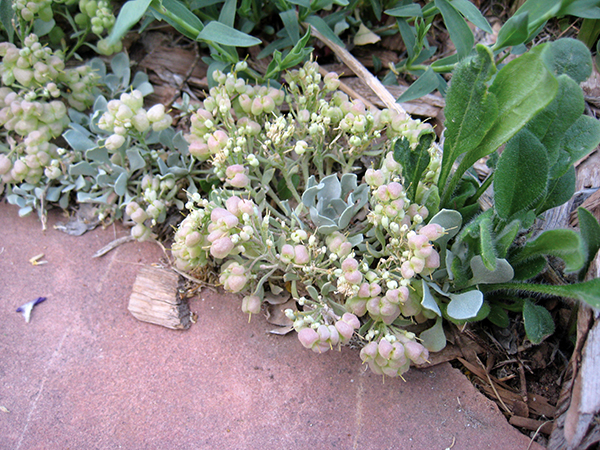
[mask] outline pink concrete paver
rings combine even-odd
[[[508,424],[494,403],[482,396],[460,372],[446,363],[423,371],[411,370],[403,380],[378,378],[361,366],[357,351],[347,348],[321,355],[304,350],[293,335],[283,337],[265,334],[270,327],[262,317],[253,317],[251,324],[239,309],[240,299],[235,296],[205,290],[190,304],[199,321],[188,331],[175,331],[137,321],[127,310],[128,297],[139,266],[158,262],[163,251],[153,243],[127,243],[98,260],[90,257],[96,250],[128,231],[118,226],[95,230],[80,237],[69,236],[51,228],[60,216],[50,215],[49,229],[43,233],[36,217],[18,218],[16,207],[0,204],[0,404],[10,412],[0,412],[0,449],[28,450],[33,449],[389,449],[527,449],[530,440]],[[35,308],[29,325],[14,310],[22,303],[43,295],[49,299]],[[43,252],[47,265],[31,266],[28,259]]]

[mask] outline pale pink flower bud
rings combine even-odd
[[[244,313],[251,314],[256,314],[260,313],[262,301],[259,297],[255,295],[245,296],[242,301],[242,306],[241,308]]]
[[[351,339],[352,336],[354,332],[354,328],[351,325],[344,321],[340,320],[335,323],[335,326],[338,332],[341,337],[343,342],[346,342]]]
[[[197,231],[193,231],[193,232],[186,236],[185,242],[186,246],[191,247],[193,247],[199,244],[202,240],[202,235]]]
[[[356,271],[345,272],[344,277],[348,283],[355,284],[359,284],[362,280],[362,275],[359,271],[355,270]]]
[[[350,325],[353,329],[358,329],[360,326],[360,322],[358,318],[353,314],[347,312],[345,313],[344,313],[341,319],[343,321]]]
[[[440,259],[439,254],[434,249],[429,256],[427,258],[425,262],[425,267],[429,269],[435,269],[439,267],[440,265]]]
[[[357,260],[353,258],[346,258],[342,263],[341,267],[344,272],[349,272],[357,270],[359,265]]]
[[[444,228],[438,224],[431,223],[419,229],[418,233],[427,237],[429,241],[434,241],[438,239],[444,235]]]
[[[209,146],[205,142],[201,141],[193,141],[189,147],[189,153],[193,156],[199,159],[205,159],[209,157],[211,153]]]
[[[368,185],[372,187],[378,187],[384,184],[384,178],[383,174],[381,170],[375,170],[371,168],[367,169],[367,170],[365,174],[365,180]]]
[[[113,134],[107,138],[105,142],[105,146],[108,150],[113,151],[115,151],[119,149],[125,142],[125,137],[118,134]]]
[[[222,259],[229,255],[229,253],[234,249],[234,244],[229,237],[221,237],[213,242],[210,248],[210,252],[212,256],[218,259]]]
[[[285,244],[282,248],[280,256],[280,260],[285,264],[287,264],[291,263],[294,258],[295,254],[294,253],[294,248],[293,246],[289,244]]]
[[[295,252],[294,261],[297,264],[306,264],[309,262],[310,258],[307,248],[303,245],[296,245],[294,248],[294,254]]]
[[[372,360],[377,356],[378,350],[378,344],[375,342],[371,342],[361,349],[360,356],[363,361],[364,362],[368,360]]]
[[[302,328],[298,333],[298,338],[301,343],[305,348],[310,349],[319,341],[319,336],[315,330],[311,328]]]
[[[375,193],[376,198],[381,201],[385,202],[389,200],[389,193],[386,185],[382,185],[380,186],[379,186]]]
[[[413,362],[418,365],[426,363],[428,361],[429,353],[427,349],[421,344],[413,341],[409,341],[404,344],[405,355]]]
[[[162,104],[156,104],[148,110],[147,115],[148,120],[152,123],[160,121],[165,117],[165,106]]]
[[[386,339],[384,338],[379,341],[378,347],[378,351],[379,355],[386,359],[390,359],[391,352],[393,351],[393,347],[392,344]]]
[[[403,186],[399,183],[395,182],[392,182],[387,185],[387,190],[390,198],[394,200],[398,198],[402,194],[403,190]]]
[[[402,275],[405,279],[409,279],[413,277],[415,274],[415,272],[412,267],[410,261],[406,261],[402,263],[401,267],[401,271]]]
[[[236,196],[232,196],[226,200],[226,207],[229,212],[237,217],[240,213],[239,208],[239,205],[242,200],[242,199]]]

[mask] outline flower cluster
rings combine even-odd
[[[415,334],[407,332],[383,336],[377,341],[372,341],[365,346],[360,352],[360,356],[363,362],[368,364],[373,373],[385,375],[392,377],[400,376],[409,369],[411,361],[416,364],[420,365],[426,363],[429,355],[428,350],[421,344],[415,341]]]
[[[16,0],[12,2],[12,7],[18,17],[27,22],[32,22],[37,17],[44,21],[49,21],[53,18],[52,5],[52,0]]]
[[[368,110],[361,101],[353,101],[337,90],[339,83],[336,73],[321,77],[316,64],[310,62],[285,75],[286,90],[252,86],[236,72],[246,70],[242,62],[231,74],[213,73],[217,84],[191,118],[190,132],[186,136],[190,153],[202,168],[208,165],[221,186],[213,188],[207,199],[196,193],[189,195],[188,214],[176,232],[172,249],[178,268],[191,271],[206,264],[221,265],[219,281],[227,291],[243,293],[242,311],[257,314],[268,290],[287,290],[299,307],[286,311],[302,345],[319,353],[348,342],[363,324],[368,324],[362,337],[368,341],[364,356],[372,355],[372,370],[395,377],[406,370],[411,361],[420,362],[427,358],[426,350],[404,327],[426,320],[417,290],[421,280],[439,266],[439,256],[432,242],[445,233],[441,226],[426,224],[430,211],[416,200],[410,201],[403,185],[402,167],[394,158],[391,146],[396,138],[405,138],[416,149],[420,134],[430,126],[396,112]],[[439,174],[439,151],[432,146],[425,179],[418,184],[423,196]],[[382,344],[379,336],[391,336]]]
[[[161,131],[169,127],[172,122],[172,117],[165,112],[165,107],[161,104],[157,104],[147,111],[143,107],[143,94],[140,90],[135,90],[130,93],[123,93],[118,100],[110,100],[107,105],[107,110],[100,118],[98,125],[100,129],[112,133],[105,141],[105,146],[109,151],[113,152],[122,147],[126,140],[126,136],[138,133],[138,135],[144,134],[151,129],[155,131]]]

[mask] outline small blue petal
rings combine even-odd
[[[17,308],[16,312],[20,312],[23,316],[24,317],[26,322],[28,323],[30,322],[31,314],[33,307],[42,302],[46,300],[46,297],[38,297],[37,299],[33,300],[22,305],[18,308]]]

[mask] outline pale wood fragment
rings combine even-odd
[[[174,329],[188,329],[191,323],[189,306],[186,300],[181,298],[178,292],[179,275],[170,270],[151,266],[145,266],[140,269],[133,286],[133,291],[130,297],[128,309],[136,319]]]

